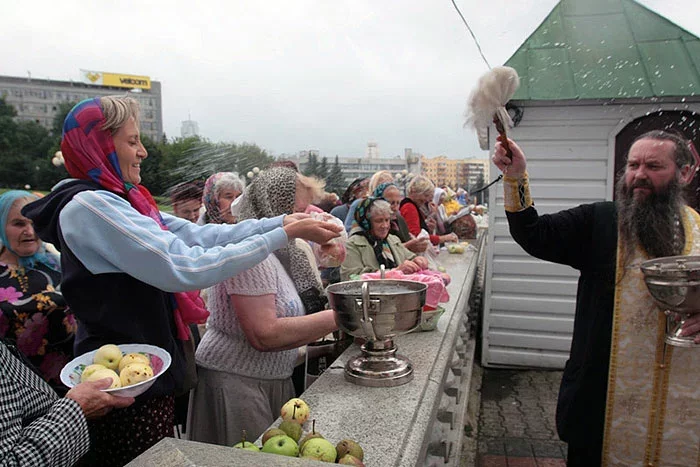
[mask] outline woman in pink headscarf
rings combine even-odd
[[[146,188],[140,185],[141,165],[148,155],[140,140],[138,103],[130,97],[101,97],[80,102],[66,117],[61,146],[67,170],[74,179],[62,182],[45,198],[25,206],[21,213],[32,221],[40,238],[53,244],[62,252],[63,294],[79,322],[74,351],[78,356],[106,344],[145,343],[164,348],[172,357],[171,367],[130,407],[113,411],[103,418],[90,423],[91,450],[84,462],[95,465],[124,465],[161,439],[173,433],[174,396],[186,392],[194,383],[184,351],[189,339],[188,324],[204,322],[208,315],[197,293],[198,289],[216,284],[264,260],[270,252],[286,246],[289,238],[301,237],[322,243],[337,235],[337,228],[299,215],[247,221],[234,225],[198,225],[161,212]]]

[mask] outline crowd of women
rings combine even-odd
[[[448,197],[428,179],[418,175],[407,185],[405,198],[389,172],[378,172],[368,180],[354,180],[336,206],[319,180],[301,175],[293,164],[282,162],[261,172],[248,186],[234,173],[215,173],[202,185],[186,184],[173,191],[174,216],[160,211],[149,192],[140,182],[141,165],[148,155],[139,138],[137,102],[127,97],[101,97],[80,102],[65,118],[61,148],[70,178],[60,183],[44,198],[25,191],[9,191],[0,196],[0,465],[124,465],[164,437],[173,435],[173,425],[186,423],[188,439],[226,445],[235,444],[246,429],[249,439],[257,437],[274,421],[283,403],[296,394],[292,376],[301,348],[338,330],[333,313],[328,307],[323,288],[330,282],[352,279],[383,267],[411,273],[430,267],[424,253],[438,244],[457,240],[447,221],[459,194]],[[161,347],[172,356],[172,364],[147,392],[135,399],[115,397],[103,392],[105,381],[82,383],[69,390],[58,381],[61,368],[73,357],[109,344],[146,343]],[[341,235],[341,226],[310,217],[314,203],[342,220],[348,232],[345,260],[339,268],[319,269],[309,243],[323,244]],[[197,327],[206,324],[200,342]]]

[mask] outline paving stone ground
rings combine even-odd
[[[476,465],[480,467],[565,467],[566,444],[558,440],[555,425],[555,412],[558,389],[562,373],[558,371],[518,370],[483,369],[480,396],[481,401],[478,420]]]

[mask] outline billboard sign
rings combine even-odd
[[[141,76],[124,74],[108,73],[96,71],[81,70],[82,81],[87,84],[101,86],[107,86],[134,89],[132,88],[145,89],[151,89],[151,81],[149,77],[145,76]]]

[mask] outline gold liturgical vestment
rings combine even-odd
[[[648,258],[638,246],[627,269],[621,263],[623,245],[618,240],[618,251],[614,317],[602,463],[605,466],[700,466],[700,348],[686,348],[667,346],[664,359],[665,318],[647,290],[639,264]],[[683,255],[700,255],[700,215],[686,206],[682,219],[686,238]]]

